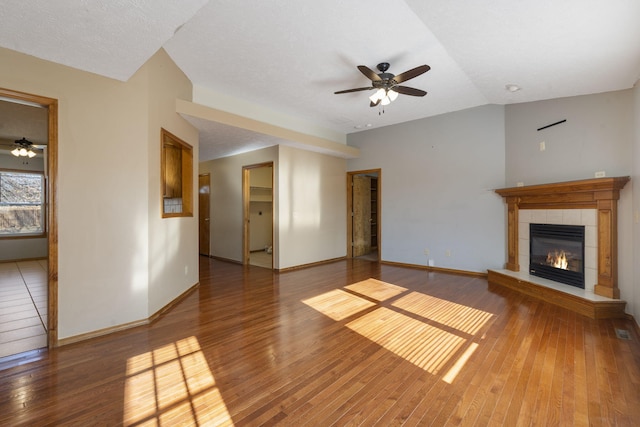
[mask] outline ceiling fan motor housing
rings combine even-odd
[[[388,89],[397,84],[393,79],[396,75],[389,73],[382,73],[378,74],[381,79],[382,80],[377,81],[372,81],[372,86],[377,89],[382,88]]]
[[[377,89],[383,88],[384,89],[389,89],[398,83],[392,80],[395,76],[394,74],[385,72],[389,69],[390,65],[388,62],[385,62],[377,64],[377,69],[382,72],[377,75],[382,79],[379,81],[373,81],[372,86]]]

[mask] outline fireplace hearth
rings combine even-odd
[[[585,226],[550,224],[542,224],[530,223],[530,255],[529,272],[533,275],[580,288],[585,289],[584,261],[585,235]]]

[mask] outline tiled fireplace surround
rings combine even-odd
[[[519,211],[519,242],[519,261],[520,269],[524,271],[528,270],[530,252],[529,227],[530,223],[547,224],[570,225],[581,225],[585,226],[585,242],[584,263],[585,291],[592,293],[594,292],[594,287],[597,281],[597,209],[527,209]]]
[[[488,270],[489,283],[505,286],[595,318],[624,316],[624,301],[619,300],[620,296],[617,281],[617,245],[618,240],[617,217],[617,204],[620,191],[630,179],[629,177],[615,177],[508,188],[496,190],[504,199],[507,206],[507,259],[504,270]],[[580,225],[585,225],[585,290],[529,275],[529,223]]]

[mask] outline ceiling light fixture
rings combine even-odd
[[[363,125],[361,124],[354,126],[355,130],[356,129],[371,128],[372,126],[371,122]]]
[[[369,97],[370,101],[374,104],[376,104],[379,102],[383,105],[387,105],[398,97],[398,93],[391,89],[380,88],[373,95]]]
[[[510,92],[516,92],[520,90],[522,88],[515,84],[507,84],[506,86],[505,84],[505,89],[509,91]]]
[[[17,147],[10,153],[17,157],[27,157],[32,158],[36,156],[36,153],[32,149],[33,143],[27,140],[24,137],[20,140],[16,140],[14,141]]]

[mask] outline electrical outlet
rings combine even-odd
[[[449,249],[448,248],[445,252],[445,256],[450,257],[451,257],[452,253],[453,252]]]
[[[595,172],[595,178],[601,178],[606,176],[605,171],[599,171]]]
[[[427,256],[428,256],[430,252],[429,253],[429,249],[424,249],[424,255]]]
[[[545,141],[541,141],[539,144],[539,151],[541,151],[541,152],[546,150],[546,145]]]
[[[517,182],[517,187],[522,187],[524,186],[524,182]]]
[[[184,270],[184,274],[187,275],[188,275],[188,265],[185,265]]]

